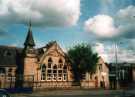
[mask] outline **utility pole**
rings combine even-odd
[[[116,89],[119,89],[119,73],[118,60],[118,51],[117,42],[115,41],[114,45],[115,43],[115,62],[116,74]]]

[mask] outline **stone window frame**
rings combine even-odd
[[[60,70],[63,66],[63,60],[60,58],[58,62],[58,68],[60,68]]]
[[[45,69],[46,73],[46,78],[43,79],[42,76],[42,68],[41,71],[41,80],[43,81],[47,80],[45,81],[67,81],[68,79],[68,74],[67,67],[68,69],[67,65],[64,64],[62,59],[61,58],[58,60],[58,64],[53,64],[52,58],[50,56],[48,59],[48,62],[46,66],[46,71]],[[48,66],[49,61],[51,63],[51,67]],[[61,64],[61,68],[59,68],[59,62]]]
[[[53,61],[51,57],[49,57],[48,60],[47,68],[52,68]]]
[[[43,64],[41,66],[41,80],[46,80],[46,66],[47,65]]]

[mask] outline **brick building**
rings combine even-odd
[[[31,24],[28,29],[28,33],[26,39],[24,43],[24,48],[13,47],[7,46],[0,46],[0,88],[4,88],[19,87],[24,87],[31,86],[35,88],[54,88],[59,87],[57,88],[67,87],[71,87],[73,86],[74,76],[72,72],[72,67],[70,63],[70,61],[67,55],[60,47],[57,43],[56,41],[50,42],[45,46],[41,48],[34,48],[35,44],[32,33]],[[81,83],[81,86],[87,88],[95,88],[104,87],[108,88],[109,86],[109,80],[108,76],[109,72],[108,66],[105,63],[102,58],[100,58],[97,67],[96,73],[92,75],[92,78],[88,73],[84,75],[84,78]]]

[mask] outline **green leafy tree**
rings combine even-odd
[[[90,72],[88,73],[92,74],[96,71],[97,63],[99,59],[98,54],[93,52],[90,45],[86,44],[79,44],[75,46],[74,47],[69,49],[68,54],[69,58],[71,59],[73,72],[74,73],[74,77],[75,81],[80,81],[82,78],[83,74],[87,73],[85,72]]]

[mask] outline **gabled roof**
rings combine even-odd
[[[45,51],[43,50],[46,49],[47,50],[56,43],[56,41],[52,41],[50,42],[44,46],[40,48],[37,49],[38,55],[39,57],[43,55]]]
[[[57,45],[60,50],[62,51],[63,55],[66,59],[66,62],[68,57],[67,56],[59,46],[56,41],[52,41],[50,42],[47,44],[45,44],[47,45],[41,48],[37,49],[38,55],[39,60],[40,58],[40,62],[43,60],[46,55],[48,51],[53,45]],[[58,53],[60,53],[59,51]]]

